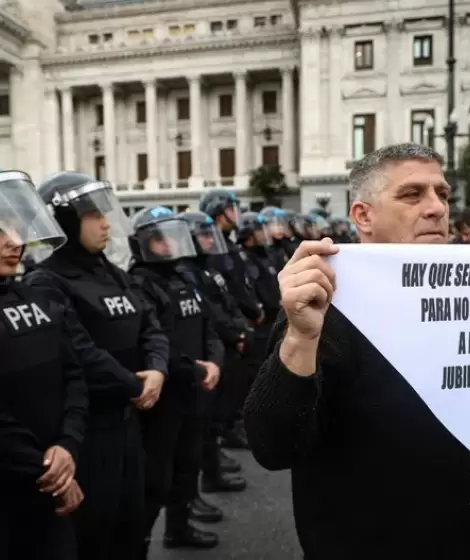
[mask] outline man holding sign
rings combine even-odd
[[[470,395],[461,383],[459,394],[447,388],[458,379],[456,370],[444,369],[438,359],[448,362],[448,346],[457,354],[457,345],[465,345],[466,341],[450,339],[444,314],[439,320],[434,310],[445,289],[462,295],[464,266],[458,275],[458,262],[466,259],[457,246],[435,247],[447,243],[450,189],[444,177],[441,157],[429,148],[410,143],[386,147],[366,156],[352,171],[350,178],[353,201],[351,215],[363,245],[337,247],[329,240],[302,243],[279,276],[284,312],[273,332],[270,354],[260,371],[245,405],[246,430],[255,458],[270,470],[291,469],[296,527],[307,560],[462,559],[470,557]],[[381,280],[388,281],[390,272],[399,288],[395,302],[391,288],[381,293]],[[451,269],[439,263],[431,274],[433,256],[447,254]],[[424,328],[420,335],[413,325],[414,319]],[[443,367],[461,367],[449,362]]]

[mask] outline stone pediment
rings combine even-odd
[[[382,84],[384,85],[366,86],[362,87],[352,86],[342,88],[342,100],[357,99],[364,99],[381,98],[386,97],[387,93],[387,89],[386,84]]]
[[[428,82],[422,82],[417,84],[408,86],[404,86],[400,87],[400,95],[405,96],[412,95],[435,94],[445,93],[445,87],[435,84]]]

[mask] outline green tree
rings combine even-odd
[[[459,167],[457,173],[458,179],[464,183],[465,199],[465,205],[468,206],[470,205],[470,142],[460,151],[459,163]]]
[[[279,202],[279,197],[287,191],[287,185],[285,180],[285,176],[279,165],[263,165],[250,172],[249,190],[252,196],[260,196],[264,198],[266,205],[277,205]]]

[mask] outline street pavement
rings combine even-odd
[[[163,529],[162,516],[154,529],[154,543],[149,556],[149,560],[302,560],[302,556],[295,532],[291,502],[290,475],[289,471],[279,472],[268,472],[258,465],[248,451],[229,452],[242,463],[249,485],[248,489],[241,493],[211,495],[206,497],[221,507],[227,516],[221,524],[204,526],[208,530],[216,530],[219,534],[221,542],[219,546],[211,551],[178,550],[164,550],[161,543]]]

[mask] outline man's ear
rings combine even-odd
[[[371,206],[368,204],[361,201],[357,201],[352,204],[350,211],[350,217],[355,224],[359,231],[365,234],[369,234],[371,231],[371,218],[370,214],[371,210]]]

